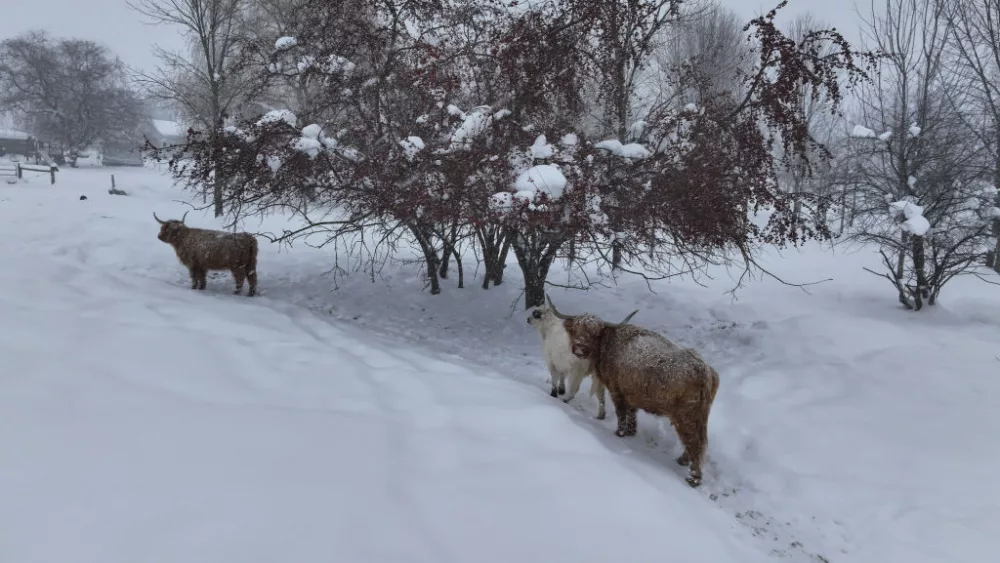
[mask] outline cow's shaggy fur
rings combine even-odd
[[[587,314],[563,319],[574,356],[593,361],[594,374],[608,389],[614,403],[618,421],[617,436],[633,436],[637,430],[636,411],[641,409],[654,415],[668,417],[686,450],[677,460],[678,464],[691,466],[686,481],[693,486],[701,485],[702,465],[708,439],[707,430],[708,417],[719,385],[719,375],[694,349],[678,347],[664,337],[650,330],[632,325],[608,323],[593,315]]]
[[[205,290],[207,280],[207,272],[211,270],[230,270],[235,283],[235,294],[240,294],[245,280],[249,283],[248,296],[255,296],[257,289],[257,267],[258,244],[254,235],[245,232],[235,233],[189,227],[184,222],[186,215],[180,220],[161,220],[154,213],[154,217],[161,225],[158,239],[172,246],[179,260],[189,271],[193,289]]]

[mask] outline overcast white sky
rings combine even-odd
[[[171,49],[179,49],[182,45],[178,30],[169,26],[145,24],[141,16],[127,7],[124,0],[3,0],[6,8],[0,20],[0,39],[16,35],[31,29],[43,29],[55,36],[73,36],[102,42],[130,66],[146,69],[155,68],[156,60],[150,52],[154,44]],[[782,20],[789,19],[799,12],[811,11],[820,19],[839,29],[852,43],[858,36],[857,30],[859,23],[855,10],[855,0],[790,0],[788,6],[783,12]],[[779,0],[721,0],[746,20],[775,6]],[[861,0],[857,5],[866,9],[870,5],[868,0]]]

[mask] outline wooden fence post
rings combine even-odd
[[[20,163],[15,163],[15,168],[16,176],[18,180],[22,179],[23,174]]]
[[[54,185],[56,181],[56,169],[54,166],[50,166],[51,184],[52,185]]]

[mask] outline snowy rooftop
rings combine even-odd
[[[6,128],[0,128],[0,139],[12,139],[25,140],[29,138],[30,134],[22,131]]]
[[[168,137],[182,137],[186,136],[188,127],[178,122],[169,120],[163,120],[153,119],[152,121],[155,128],[159,134]]]

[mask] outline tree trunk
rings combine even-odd
[[[464,268],[459,254],[456,247],[452,244],[452,252],[454,256],[457,274],[458,273],[457,288],[461,289],[464,288]]]
[[[543,306],[545,302],[545,293],[544,289],[545,283],[545,279],[536,272],[531,271],[524,272],[525,309]]]
[[[898,251],[896,267],[895,271],[893,272],[899,293],[899,301],[908,308],[912,308],[906,289],[904,277],[905,269],[905,263],[907,254],[908,234],[904,231],[901,235],[901,245]]]
[[[523,277],[525,297],[525,309],[542,306],[545,300],[545,284],[550,266],[553,262],[560,247],[567,240],[563,237],[551,237],[539,234],[530,235],[515,235],[511,244],[514,250]]]
[[[912,257],[916,280],[916,286],[913,292],[914,309],[918,311],[922,310],[925,300],[928,296],[928,282],[925,270],[925,257],[924,240],[922,236],[911,236]]]
[[[454,255],[457,265],[460,261],[455,244],[457,233],[457,223],[453,223],[447,236],[442,237],[443,245],[439,275],[441,279],[447,279],[449,270],[451,257]]]
[[[502,227],[495,225],[481,227],[476,227],[476,235],[485,269],[482,285],[482,289],[489,289],[491,281],[495,287],[503,282],[503,273],[510,244],[506,231]]]
[[[215,217],[219,217],[223,215],[224,210],[223,205],[223,181],[218,176],[218,171],[213,179],[213,192],[214,214]]]
[[[425,268],[430,288],[430,293],[434,295],[441,294],[440,283],[438,275],[440,267],[440,260],[433,243],[433,239],[429,229],[425,229],[415,225],[410,225],[410,229],[418,243],[423,253],[425,262]]]
[[[501,250],[496,262],[493,274],[493,285],[497,286],[502,284],[508,255],[510,248],[510,242],[509,237],[505,237],[501,246]]]

